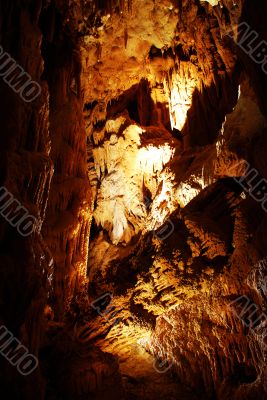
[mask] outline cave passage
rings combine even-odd
[[[3,392],[12,400],[263,400],[267,399],[266,339],[267,323],[267,238],[267,168],[266,164],[267,136],[267,2],[260,0],[255,5],[248,0],[65,0],[0,0],[0,133],[0,381]]]

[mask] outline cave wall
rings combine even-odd
[[[41,75],[43,71],[43,60],[41,54],[41,44],[42,36],[38,26],[38,21],[40,14],[40,2],[0,2],[1,16],[0,29],[1,45],[31,76],[41,87],[42,91],[36,101],[27,103],[4,82],[2,78],[0,83],[1,101],[0,119],[1,123],[1,184],[36,218],[36,222],[33,233],[29,236],[23,236],[1,216],[1,324],[5,325],[34,355],[38,354],[44,331],[43,310],[47,300],[48,285],[47,278],[52,259],[51,254],[43,238],[41,231],[45,216],[51,179],[53,174],[53,164],[50,156],[51,146],[49,130],[49,94],[46,82],[41,80]],[[12,399],[33,397],[42,398],[43,384],[39,369],[35,370],[32,375],[25,377],[21,376],[16,369],[1,356],[1,386],[5,392],[10,394]]]
[[[47,244],[51,250],[54,259],[53,286],[51,297],[55,314],[61,320],[73,296],[83,289],[86,284],[86,270],[91,214],[91,192],[87,172],[87,160],[86,137],[83,116],[83,101],[80,88],[80,71],[79,42],[75,43],[76,36],[72,37],[64,32],[62,20],[62,16],[56,6],[52,4],[41,14],[40,25],[44,35],[42,46],[42,50],[45,66],[43,77],[47,80],[50,94],[50,127],[52,147],[51,156],[55,169],[52,181],[45,224],[43,232]]]
[[[10,398],[45,398],[45,379],[40,370],[41,357],[39,352],[46,342],[45,335],[48,320],[56,316],[57,320],[62,320],[72,297],[86,284],[86,265],[90,223],[90,190],[87,172],[86,140],[82,112],[82,102],[78,86],[79,73],[77,49],[71,47],[70,40],[63,35],[60,24],[59,12],[48,2],[22,1],[1,2],[1,46],[41,87],[40,95],[32,101],[26,102],[1,79],[0,86],[2,102],[1,111],[1,183],[37,220],[32,234],[24,238],[1,217],[1,321],[23,345],[27,347],[31,353],[38,357],[39,367],[28,377],[20,376],[17,370],[1,357],[1,384],[10,394]]]
[[[256,304],[260,313],[265,310],[267,295],[265,291],[266,270],[257,267],[257,262],[265,256],[266,215],[258,203],[244,194],[232,178],[243,174],[239,161],[246,160],[266,178],[265,146],[266,116],[265,92],[266,78],[261,69],[242,52],[227,35],[243,18],[265,38],[266,5],[252,6],[249,2],[147,1],[77,1],[18,1],[0,2],[0,44],[41,86],[41,94],[34,102],[26,103],[0,79],[0,93],[3,100],[0,112],[1,130],[1,182],[39,221],[30,237],[23,237],[1,218],[1,320],[39,359],[41,367],[27,378],[21,377],[6,360],[1,359],[1,384],[9,389],[11,398],[69,399],[78,398],[158,398],[159,389],[162,399],[176,396],[193,399],[196,391],[205,399],[265,399],[264,385],[266,381],[265,326],[259,323],[256,330],[249,330],[229,308],[229,302],[244,294]],[[112,316],[106,317],[104,305],[100,314],[92,306],[92,301],[107,292],[112,294]],[[172,362],[172,368],[162,376],[153,367],[153,360],[158,357]],[[162,241],[162,226],[169,220],[173,231]]]

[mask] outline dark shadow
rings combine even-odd
[[[231,112],[237,101],[238,95],[238,89],[240,72],[237,66],[230,77],[225,73],[223,77],[217,76],[216,81],[216,86],[214,82],[210,87],[203,86],[202,91],[196,89],[193,94],[192,103],[187,115],[187,119],[182,130],[182,135],[185,149],[198,146],[204,146],[216,142],[223,122],[226,114]]]
[[[127,110],[131,119],[140,125],[145,126],[151,125],[151,116],[153,112],[154,103],[151,97],[151,89],[147,80],[143,79],[138,84],[134,85],[126,91],[115,100],[111,101],[107,108],[107,119],[113,118],[117,115]]]
[[[266,100],[267,86],[267,75],[262,68],[262,64],[258,64],[247,54],[246,54],[242,48],[234,44],[232,44],[236,47],[236,51],[243,70],[246,72],[255,91],[261,109],[264,114],[267,115],[267,104]],[[258,0],[256,4],[248,0],[246,0],[243,7],[242,14],[240,19],[240,23],[245,22],[251,27],[251,31],[256,31],[259,36],[257,40],[252,44],[254,48],[262,41],[267,41],[267,32],[266,28],[267,20],[267,2],[264,0]],[[242,39],[240,33],[238,40]]]

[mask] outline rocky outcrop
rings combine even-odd
[[[87,171],[87,160],[86,137],[82,111],[83,105],[79,85],[79,49],[72,45],[71,40],[64,32],[59,16],[54,29],[54,37],[49,39],[48,33],[50,29],[50,15],[57,12],[51,8],[45,11],[41,18],[41,25],[44,31],[43,53],[45,64],[44,75],[48,82],[50,93],[50,110],[49,117],[52,147],[51,155],[55,168],[54,175],[52,181],[45,224],[43,231],[46,241],[52,253],[54,261],[52,280],[52,291],[51,295],[54,309],[58,318],[62,319],[67,306],[76,292],[85,289],[87,274],[86,268],[92,209],[91,191]]]
[[[263,256],[255,242],[261,236],[255,224],[251,225],[251,212],[266,220],[259,206],[254,203],[233,178],[244,174],[247,160],[251,161],[251,144],[264,134],[266,120],[248,75],[241,74],[240,54],[227,34],[242,19],[243,3],[229,3],[193,5],[190,1],[173,5],[178,8],[176,34],[169,45],[159,49],[153,41],[146,65],[140,76],[149,82],[150,96],[155,106],[148,101],[151,116],[158,115],[149,121],[150,125],[165,127],[179,140],[175,151],[167,166],[171,174],[166,178],[171,184],[167,198],[178,200],[174,211],[166,205],[165,225],[170,218],[174,230],[163,242],[159,232],[145,233],[151,231],[149,213],[141,216],[138,221],[132,218],[132,233],[120,243],[112,237],[112,217],[121,209],[120,220],[126,230],[128,212],[134,212],[134,206],[128,211],[124,199],[132,192],[133,172],[129,184],[122,188],[119,179],[111,179],[110,171],[115,170],[114,176],[131,168],[133,164],[130,150],[124,146],[122,153],[118,152],[114,132],[109,132],[109,99],[99,104],[96,96],[89,102],[95,106],[87,115],[88,132],[92,139],[92,152],[99,167],[95,179],[99,186],[95,210],[96,223],[89,253],[89,272],[91,301],[107,292],[112,294],[110,317],[93,315],[81,323],[81,335],[84,341],[97,343],[102,349],[118,356],[122,371],[126,360],[133,370],[136,363],[142,363],[142,356],[131,352],[133,342],[155,358],[167,359],[172,366],[171,370],[183,382],[203,393],[208,398],[249,398],[254,391],[259,398],[264,398],[264,370],[265,350],[261,335],[247,328],[228,305],[235,299],[246,295],[261,311],[263,298],[248,285],[247,278],[254,269],[258,259]],[[117,118],[128,118],[128,112],[138,128],[148,132],[146,124],[140,121],[140,103],[137,96],[133,107],[133,93],[120,82],[136,84],[131,78],[131,71],[123,69],[116,80],[115,66],[107,62],[104,42],[92,73],[101,76],[98,87],[101,92],[104,76],[112,88],[105,93],[110,96],[115,87],[124,90],[126,95],[115,99]],[[114,202],[114,195],[119,205],[108,219],[107,214],[112,209],[104,206],[106,200]],[[127,51],[122,47],[114,56],[119,64],[126,56]],[[160,112],[167,103],[170,111],[170,125]],[[134,35],[129,28],[127,45]],[[127,167],[122,167],[124,158],[131,161]],[[104,24],[98,35],[104,36],[106,28]],[[118,16],[112,14],[109,19],[114,22]],[[264,324],[257,328],[264,333]],[[143,202],[140,197],[138,205],[142,208]],[[252,163],[262,164],[259,158]],[[155,197],[150,195],[152,207]],[[157,179],[164,175],[164,168]],[[144,146],[140,142],[138,152]],[[123,174],[120,180],[127,182]],[[119,324],[112,325],[119,318]]]

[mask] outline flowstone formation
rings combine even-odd
[[[234,400],[267,399],[266,357],[266,232],[267,218],[261,199],[267,174],[266,161],[266,76],[263,70],[238,43],[238,25],[243,21],[266,41],[266,3],[262,0],[256,5],[244,0],[199,1],[195,0],[53,0],[49,1],[21,0],[0,3],[0,45],[41,85],[41,94],[33,103],[24,103],[1,78],[0,93],[4,100],[0,115],[3,133],[1,143],[1,182],[39,221],[38,230],[25,239],[5,221],[1,219],[1,321],[38,359],[38,367],[30,376],[22,377],[4,358],[0,359],[2,387],[8,390],[12,399],[72,400],[201,399]]]

